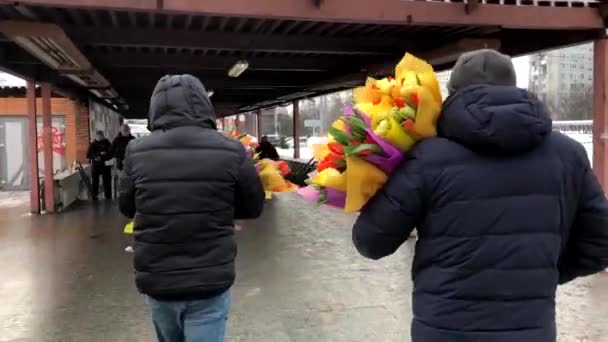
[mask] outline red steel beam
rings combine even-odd
[[[594,46],[594,66],[593,113],[593,169],[605,192],[608,192],[608,39],[600,39],[595,41]]]
[[[55,213],[54,181],[53,162],[52,137],[52,122],[51,99],[51,85],[45,82],[41,84],[42,102],[43,144],[44,166],[44,174],[45,208],[47,213]]]
[[[240,126],[240,114],[236,114],[234,120],[234,130],[237,132],[239,132],[241,127]]]
[[[213,56],[203,56],[179,54],[170,55],[162,54],[147,54],[132,52],[112,52],[94,53],[96,64],[101,67],[105,66],[111,68],[150,68],[192,70],[226,70],[237,61],[239,57]],[[291,57],[287,58],[255,56],[248,58],[249,66],[248,71],[283,71],[314,72],[333,70],[346,67],[363,65],[362,58],[351,57],[345,60],[338,60],[334,57]],[[7,49],[3,51],[8,62],[26,63],[30,61],[21,52]]]
[[[13,4],[17,2],[21,5],[36,5],[58,7],[83,7],[103,9],[135,10],[148,11],[158,9],[158,0],[106,0],[102,1],[96,0],[28,0],[24,1],[4,0],[0,0],[1,3]]]
[[[375,40],[367,40],[356,37],[317,37],[304,35],[292,36],[282,36],[232,32],[207,32],[180,30],[120,28],[87,28],[75,26],[70,26],[65,29],[74,40],[91,45],[130,46],[176,48],[245,50],[250,51],[313,53],[336,54],[379,55],[392,54],[397,46],[403,49],[413,48],[416,44],[409,40],[398,38],[385,37]],[[418,39],[425,38],[419,34]]]
[[[442,3],[425,1],[375,0],[372,5],[369,0],[326,0],[319,8],[310,1],[296,0],[271,0],[257,1],[253,7],[250,0],[234,0],[212,1],[188,0],[112,0],[103,1],[93,0],[24,0],[21,4],[67,7],[86,7],[102,9],[117,9],[145,11],[174,12],[189,14],[201,14],[215,16],[233,16],[312,21],[322,21],[352,23],[387,24],[433,25],[445,26],[450,25],[485,26],[490,25],[503,26],[509,28],[536,29],[602,29],[605,25],[596,8],[579,8],[480,4],[467,15],[463,3]],[[0,3],[14,4],[14,0],[0,0]]]
[[[31,80],[27,80],[27,101],[28,123],[28,160],[29,170],[30,192],[30,212],[33,214],[40,214],[41,210],[40,201],[39,178],[38,161],[37,131],[36,100],[36,87],[35,82]]]

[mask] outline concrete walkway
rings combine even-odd
[[[410,300],[411,286],[409,272],[414,243],[407,243],[396,255],[379,262],[370,262],[358,256],[351,243],[350,230],[354,218],[346,216],[331,208],[319,208],[289,194],[279,196],[269,204],[263,218],[253,222],[244,222],[242,230],[237,233],[240,247],[238,267],[238,281],[233,290],[233,304],[228,341],[277,342],[378,342],[409,341]],[[3,208],[0,203],[0,341],[57,342],[89,342],[154,341],[144,298],[134,290],[131,267],[131,256],[123,251],[126,242],[120,228],[126,223],[111,204],[101,204],[97,207],[83,205],[58,216],[28,216],[26,206]],[[608,342],[608,275],[599,275],[562,288],[558,297],[560,342]]]

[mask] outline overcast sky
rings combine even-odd
[[[523,57],[513,58],[513,63],[515,67],[517,75],[517,83],[518,87],[527,89],[529,80],[529,59],[528,55]]]

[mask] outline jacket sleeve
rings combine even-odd
[[[120,174],[118,187],[119,185],[119,208],[122,214],[129,218],[134,218],[136,213],[135,198],[135,188],[132,164],[132,160],[129,156],[129,151],[127,150],[126,156],[123,165],[123,170]]]
[[[608,202],[602,189],[587,160],[584,173],[578,207],[573,226],[559,265],[559,283],[564,284],[576,278],[593,274],[608,268]]]
[[[361,255],[376,260],[392,254],[408,239],[414,228],[418,226],[425,214],[425,198],[424,179],[422,173],[422,161],[413,158],[404,162],[390,177],[387,183],[366,205],[361,212],[353,228],[352,236],[354,245]]]
[[[252,160],[248,157],[244,156],[243,162],[242,162],[238,173],[235,194],[235,219],[253,219],[259,217],[262,213],[264,205],[265,196],[262,184]]]
[[[112,143],[108,140],[104,147],[105,153],[106,153],[103,159],[105,160],[103,161],[111,160],[113,157],[113,152]]]
[[[110,149],[112,156],[116,157],[118,144],[119,144],[119,140],[117,136],[112,142],[111,145]]]
[[[92,143],[90,143],[87,152],[87,159],[92,160],[95,158],[94,151],[94,144]]]

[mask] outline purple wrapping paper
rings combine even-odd
[[[329,188],[324,189],[327,194],[327,201],[325,204],[340,208],[344,208],[345,204],[346,197],[346,193],[344,192]],[[297,189],[295,192],[307,200],[314,202],[318,202],[321,195],[321,191],[312,186],[308,186]]]
[[[376,166],[386,173],[391,174],[393,170],[399,166],[404,157],[404,153],[398,149],[398,148],[387,142],[373,132],[371,128],[371,121],[369,117],[358,110],[350,106],[346,106],[343,112],[345,116],[350,116],[355,114],[355,111],[365,122],[367,127],[369,127],[366,131],[373,141],[383,149],[386,155],[371,154],[365,158],[367,161]]]
[[[336,207],[340,208],[344,208],[345,206],[346,197],[346,193],[341,191],[330,188],[325,188],[324,190],[326,191],[327,195],[327,202],[326,204]]]

